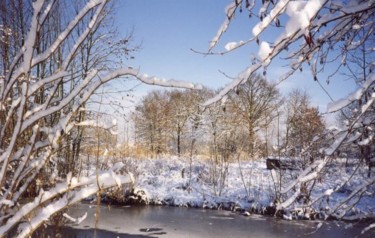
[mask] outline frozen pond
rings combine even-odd
[[[96,230],[96,237],[210,237],[294,237],[375,237],[375,231],[368,232],[363,235],[359,235],[365,224],[351,224],[333,221],[329,222],[315,221],[287,221],[273,218],[254,215],[247,217],[228,211],[206,210],[201,209],[170,207],[146,206],[102,206],[100,209],[100,218],[98,224],[98,230]],[[80,224],[59,230],[63,237],[94,237],[95,216],[96,206],[85,204],[80,204],[71,208],[68,213],[75,218],[83,215],[87,211],[89,216]]]

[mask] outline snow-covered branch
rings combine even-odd
[[[374,85],[375,81],[375,74],[373,74],[368,80],[361,85],[361,87],[346,97],[335,102],[329,103],[327,108],[327,112],[335,112],[347,106],[352,103],[361,99],[365,93],[367,93],[370,87]]]
[[[33,201],[26,204],[11,217],[7,221],[3,226],[0,226],[0,233],[5,234],[14,226],[18,223],[21,222],[24,217],[29,216],[33,216],[30,220],[26,222],[20,234],[17,235],[20,237],[26,237],[51,216],[62,209],[79,201],[95,193],[99,190],[117,186],[120,188],[122,184],[131,183],[135,182],[132,175],[124,176],[115,175],[112,171],[106,171],[100,173],[98,177],[94,175],[84,178],[78,178],[74,177],[67,181],[62,183],[56,184],[56,186],[47,191],[42,190],[39,194]],[[40,206],[57,197],[62,197],[53,201],[43,208]],[[35,216],[32,215],[33,212],[37,212]]]
[[[276,56],[285,51],[292,50],[289,54],[290,65],[292,69],[284,78],[290,76],[298,69],[302,69],[305,62],[310,65],[312,69],[312,77],[316,81],[318,77],[317,73],[323,71],[326,61],[326,51],[336,46],[340,47],[346,50],[352,49],[354,44],[353,39],[342,43],[343,39],[352,32],[358,32],[361,27],[357,23],[371,19],[375,6],[374,1],[352,1],[345,5],[331,1],[323,0],[298,1],[281,0],[271,4],[270,1],[263,1],[263,6],[260,6],[259,14],[252,13],[254,6],[246,6],[250,15],[258,15],[261,20],[254,25],[252,32],[253,36],[249,40],[238,42],[228,42],[225,47],[227,51],[215,53],[213,51],[221,37],[225,32],[233,18],[227,17],[212,41],[207,54],[224,54],[230,51],[237,50],[242,46],[256,41],[260,45],[258,53],[260,62],[266,67],[273,61]],[[252,65],[243,72],[248,71],[245,78],[241,73],[214,98],[208,101],[207,105],[219,100],[225,96],[229,91],[234,89],[251,75],[261,68],[258,63],[257,66]],[[273,27],[284,30],[275,38],[273,42],[266,42],[260,40],[264,31]],[[242,1],[233,1],[226,10],[228,16],[234,15],[236,11],[241,8]],[[281,19],[286,20],[284,28],[279,28]],[[370,30],[365,37],[372,32]],[[345,57],[345,53],[340,56]],[[320,61],[320,65],[316,64]]]
[[[32,62],[32,66],[34,66],[50,57],[52,53],[56,51],[56,50],[66,39],[72,31],[81,21],[86,14],[92,9],[99,5],[102,7],[100,7],[98,12],[102,11],[101,10],[108,1],[109,0],[90,0],[86,4],[69,24],[66,28],[56,39],[54,43],[42,53],[34,57]],[[91,29],[93,24],[95,23],[98,13],[93,17],[94,20],[89,25],[87,29]],[[87,33],[85,36],[87,37]]]
[[[225,11],[226,13],[226,18],[219,29],[217,33],[211,41],[208,52],[209,51],[210,53],[212,49],[216,46],[219,41],[221,37],[226,31],[228,29],[229,25],[234,17],[235,15],[236,9],[242,4],[242,0],[237,0],[239,1],[234,1],[227,6]]]

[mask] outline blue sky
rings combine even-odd
[[[135,59],[128,62],[132,67],[140,68],[141,72],[165,78],[188,81],[201,84],[208,87],[216,89],[222,87],[231,81],[218,71],[224,72],[230,76],[235,76],[249,65],[253,56],[257,55],[258,49],[255,43],[240,49],[232,53],[221,56],[205,56],[192,52],[191,48],[200,51],[207,51],[209,43],[226,17],[224,12],[225,6],[232,0],[191,0],[187,1],[165,0],[156,1],[148,0],[123,0],[117,5],[115,23],[121,33],[125,34],[134,28],[135,43],[141,43],[141,50],[135,54]],[[297,87],[308,91],[312,98],[312,102],[315,106],[319,106],[321,111],[325,111],[325,106],[331,100],[312,78],[308,71],[297,74],[280,85],[280,90],[284,94]],[[235,15],[237,16],[218,46],[217,50],[224,50],[224,46],[227,42],[245,40],[251,37],[251,31],[254,23],[245,13]],[[325,84],[324,74],[320,77],[323,85],[335,100],[342,98],[355,89],[354,84],[339,77],[334,78],[329,85]],[[270,80],[277,80],[277,77],[289,69],[284,66],[289,63],[278,60],[269,66],[266,77]],[[266,32],[264,40],[278,37],[278,32]],[[153,87],[141,87],[139,94],[140,96]]]

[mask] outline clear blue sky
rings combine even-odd
[[[135,59],[128,62],[132,66],[138,68],[144,73],[166,78],[194,82],[215,89],[222,87],[230,81],[219,70],[233,77],[251,64],[251,56],[257,55],[258,49],[255,43],[229,54],[222,56],[205,56],[192,52],[191,48],[200,51],[207,51],[209,43],[226,17],[224,12],[225,6],[232,0],[191,0],[187,1],[167,0],[154,1],[150,0],[124,0],[117,3],[115,24],[123,35],[134,29],[136,43],[141,43],[142,49],[135,54]],[[325,106],[330,100],[308,72],[307,70],[294,76],[280,85],[280,89],[284,94],[296,87],[307,90],[312,97],[313,104],[320,107],[321,111],[325,111]],[[245,12],[241,14],[237,14],[236,18],[223,38],[217,49],[224,50],[224,46],[227,42],[245,40],[251,37],[252,23]],[[355,89],[354,84],[336,77],[329,85],[323,84],[335,100],[340,99]],[[274,80],[289,68],[282,67],[289,63],[278,61],[269,66],[267,73],[267,79]],[[279,33],[269,32],[264,37],[277,37]],[[323,74],[319,79],[325,79]],[[151,89],[147,87],[140,91]]]

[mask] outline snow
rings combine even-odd
[[[304,177],[299,179],[300,182],[305,183],[303,182],[307,182],[311,180],[312,180],[318,176],[318,172],[313,172]]]
[[[0,204],[4,205],[13,206],[14,204],[12,201],[8,200],[3,198],[3,199],[0,200]]]
[[[335,191],[333,189],[329,189],[325,191],[324,194],[326,196],[331,196],[331,194]]]
[[[228,29],[230,22],[235,13],[236,8],[236,4],[234,1],[228,5],[225,10],[226,14],[226,18],[225,20],[220,27],[216,34],[211,41],[209,47],[209,52],[215,47],[223,33]]]
[[[319,222],[317,226],[316,227],[317,230],[321,228],[323,226],[323,222]]]
[[[291,214],[283,214],[283,219],[286,220],[293,220],[293,218]]]
[[[324,153],[329,156],[330,154],[331,156],[344,141],[347,137],[348,135],[348,131],[343,131],[345,132],[341,132],[335,140],[329,147],[324,150]]]
[[[307,34],[307,30],[310,25],[311,20],[321,8],[325,2],[325,0],[312,0],[308,1],[292,1],[288,2],[288,4],[286,12],[289,18],[285,26],[285,31],[279,36],[275,42],[277,44],[286,38],[292,37],[296,39],[302,34]]]
[[[213,176],[212,172],[213,164],[208,158],[193,158],[190,177],[189,158],[167,157],[162,157],[157,159],[137,159],[127,158],[117,163],[111,160],[109,166],[114,170],[99,175],[99,184],[105,186],[120,186],[125,182],[134,181],[134,193],[148,204],[165,204],[177,206],[191,206],[205,208],[242,210],[244,214],[249,215],[249,210],[254,209],[261,211],[274,202],[275,194],[273,181],[279,172],[266,170],[265,160],[234,162],[229,162],[226,178],[223,184],[220,183],[220,177]],[[329,214],[339,208],[342,201],[348,198],[346,192],[331,188],[340,186],[351,174],[344,165],[345,159],[338,160],[336,165],[328,168],[328,174],[324,178],[324,183],[317,183],[311,195],[311,199],[316,201],[312,204],[313,210]],[[368,191],[358,203],[354,202],[354,208],[347,212],[339,212],[347,219],[359,218],[371,214],[375,214],[375,199],[372,195],[374,179],[366,180],[365,175],[366,167],[362,166],[347,185],[345,189],[353,194],[360,189]],[[86,196],[93,194],[96,190],[92,188],[96,183],[96,176],[85,177],[78,179],[69,175],[67,181],[48,191],[42,191],[34,201],[24,206],[19,212],[19,218],[42,202],[61,193],[65,189],[70,189],[77,199]],[[296,219],[296,215],[309,218],[310,211],[300,207],[306,205],[297,201],[300,192],[297,185],[297,190],[288,192],[288,199],[280,204],[276,204],[277,208],[286,211],[284,218],[288,220]],[[52,212],[75,200],[67,200],[63,198],[50,205],[38,216],[33,218],[30,222],[33,226],[39,222],[47,219]],[[306,182],[309,177],[309,171],[319,171],[323,168],[322,163],[316,163],[310,167],[297,180]],[[120,175],[116,174],[122,167],[134,173],[125,179]],[[74,218],[66,214],[65,217],[73,222],[80,222],[86,217]],[[286,179],[295,177],[300,172],[287,171]],[[94,165],[84,168],[95,175]],[[84,188],[80,193],[73,192],[76,187]],[[328,203],[321,194],[331,197]],[[288,180],[283,182],[283,187],[288,184]],[[241,170],[245,179],[240,178]],[[274,172],[274,178],[270,176]],[[71,185],[67,188],[66,183]],[[215,168],[220,170],[220,166]]]
[[[304,10],[305,5],[306,6],[305,2],[297,1],[295,2],[290,2],[287,9],[287,13],[290,17],[290,19],[287,23],[285,29],[285,36],[288,37],[290,36],[301,29],[304,29],[308,27],[310,23],[309,17],[308,16]],[[301,7],[301,9],[298,8]]]
[[[103,8],[105,4],[105,0],[90,0],[78,13],[69,23],[67,27],[61,33],[56,39],[45,51],[34,57],[33,56],[32,62],[32,66],[34,66],[39,63],[48,58],[54,52],[55,52],[58,47],[64,42],[71,32],[87,13],[96,6],[100,4]],[[99,11],[95,11],[95,15],[93,17],[95,20],[90,22],[89,24],[94,24],[92,23],[96,21],[97,15],[101,12],[99,8]],[[87,29],[91,29],[90,25]]]
[[[370,135],[369,137],[362,140],[358,142],[358,145],[362,146],[367,145],[372,141],[373,137],[373,135]]]
[[[72,222],[76,224],[80,224],[81,222],[87,218],[87,211],[82,217],[74,218],[72,217],[68,214],[67,213],[63,213],[63,216]]]
[[[269,57],[272,51],[272,50],[269,44],[268,43],[263,41],[264,42],[261,42],[258,54],[260,59],[265,67],[267,65],[271,62],[269,61],[271,61]]]
[[[261,64],[257,63],[248,67],[223,89],[219,93],[217,96],[207,101],[204,105],[209,105],[220,100],[225,95],[241,83],[246,81],[248,77],[262,67],[265,67],[270,64],[271,60],[282,51],[286,49],[290,43],[296,42],[303,34],[309,36],[310,23],[321,8],[327,2],[323,0],[297,1],[283,0],[279,0],[271,7],[269,7],[269,12],[265,17],[268,1],[266,1],[260,9],[259,15],[262,15],[262,20],[255,25],[252,30],[253,38],[245,42],[249,42],[259,40],[262,32],[270,26],[272,22],[277,21],[282,16],[286,15],[286,22],[284,30],[277,38],[274,42],[272,42],[273,47],[271,48],[269,44],[263,41],[260,45],[258,52]],[[208,52],[210,53],[216,45],[221,37],[227,29],[234,15],[234,12],[236,1],[233,1],[227,8],[227,17],[212,40]],[[238,45],[234,42],[230,42],[225,45],[226,51],[235,49]],[[303,61],[305,61],[307,57],[303,57]]]
[[[287,199],[287,200],[280,204],[277,204],[277,210],[281,210],[287,208],[292,205],[300,194],[300,191],[297,190],[294,194]]]
[[[135,180],[133,194],[137,194],[133,198],[140,197],[147,204],[171,205],[176,206],[239,210],[244,213],[254,209],[260,213],[267,207],[273,204],[275,197],[274,179],[278,180],[278,171],[267,170],[265,160],[250,161],[233,162],[229,163],[224,183],[221,183],[221,177],[212,175],[213,165],[209,159],[193,158],[191,169],[192,173],[190,178],[189,158],[167,157],[162,157],[157,159],[134,159],[130,158],[122,159],[127,169],[134,174]],[[353,219],[357,217],[365,217],[375,213],[375,199],[371,194],[375,191],[372,185],[375,180],[371,179],[362,184],[367,178],[367,167],[363,165],[346,185],[342,187],[345,181],[351,177],[351,171],[344,167],[346,159],[336,159],[337,165],[330,167],[324,167],[325,161],[319,162],[308,168],[295,180],[290,179],[299,175],[300,171],[283,171],[289,176],[283,176],[282,191],[278,191],[288,196],[283,196],[284,201],[275,204],[277,209],[284,210],[286,215],[285,219],[295,219],[299,217],[310,218],[310,214],[317,212],[327,216],[340,208],[345,219]],[[316,177],[316,171],[322,171],[323,167],[327,171],[321,182],[317,182],[311,194],[311,209],[301,208],[307,205],[298,201],[301,181],[308,183],[308,180]],[[353,208],[348,212],[340,206],[341,202],[346,201],[348,195],[366,189],[368,191],[357,204],[353,199]],[[296,190],[288,189],[291,183]],[[245,179],[241,179],[240,170],[240,168]],[[220,166],[215,167],[220,171]],[[273,178],[270,173],[274,173]]]
[[[289,16],[293,16],[293,15],[302,11],[306,5],[307,1],[291,1],[290,3],[289,1],[287,8],[286,7],[286,12]]]
[[[77,126],[84,126],[93,127],[97,127],[105,129],[109,129],[113,128],[116,124],[117,123],[115,119],[110,122],[108,122],[100,120],[87,120],[77,123],[74,124]]]
[[[372,224],[368,226],[360,232],[362,233],[360,234],[363,234],[370,230],[370,229],[374,229],[375,228],[375,224]]]
[[[260,33],[266,29],[278,15],[282,13],[289,2],[289,0],[281,0],[277,2],[277,3],[266,17],[264,17],[262,21],[255,25],[252,30],[254,37],[258,37]]]
[[[247,68],[239,74],[238,75],[238,76],[227,85],[218,93],[212,98],[207,100],[203,105],[203,106],[207,106],[219,101],[225,96],[232,90],[234,89],[240,84],[244,82],[249,79],[249,76],[258,69],[261,68],[262,64],[258,63],[259,64],[252,65]]]
[[[327,108],[327,112],[334,112],[339,110],[347,106],[351,103],[355,101],[360,99],[364,94],[364,93],[368,91],[369,87],[375,82],[375,75],[371,75],[367,81],[363,83],[362,87],[357,89],[357,90],[350,94],[346,97],[337,101],[333,102],[328,104]]]
[[[240,41],[238,42],[229,42],[225,45],[225,49],[228,51],[230,51],[238,47],[239,47],[239,46],[244,44],[244,41]]]
[[[98,175],[94,174],[88,177],[78,178],[73,178],[69,175],[66,182],[59,183],[47,191],[41,190],[34,200],[25,204],[9,218],[5,224],[0,227],[0,234],[4,234],[5,231],[7,231],[17,223],[21,221],[23,217],[28,216],[35,211],[38,210],[40,205],[57,197],[62,197],[51,202],[29,219],[27,226],[21,227],[21,233],[17,235],[20,237],[26,237],[32,230],[36,228],[44,221],[48,220],[51,215],[69,205],[69,204],[73,204],[95,193],[100,189],[104,189],[118,185],[128,184],[132,184],[134,181],[132,174],[126,175],[114,175],[112,171],[100,171]]]
[[[116,126],[118,122],[117,121],[116,119],[112,119],[112,125],[115,126]]]

